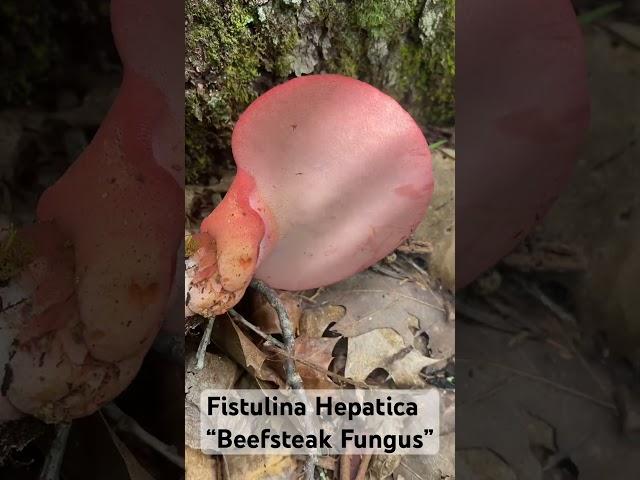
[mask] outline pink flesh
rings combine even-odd
[[[422,132],[411,117],[396,101],[369,85],[353,79],[336,75],[317,75],[298,78],[276,87],[259,98],[241,116],[234,131],[232,141],[234,157],[239,168],[255,180],[255,190],[248,199],[264,220],[267,235],[261,245],[260,261],[256,276],[276,288],[294,290],[313,288],[336,282],[368,267],[388,254],[406,238],[423,218],[432,193],[433,185],[429,150]]]
[[[491,5],[471,0],[460,0],[458,6],[457,105],[457,134],[461,138],[456,173],[456,286],[460,289],[494,264],[518,244],[537,221],[544,215],[567,182],[588,125],[589,106],[582,38],[569,0],[495,0]]]
[[[187,261],[185,275],[185,318],[197,313],[209,317],[224,313],[240,300],[253,276],[258,260],[260,242],[265,237],[265,227],[262,218],[250,205],[250,199],[255,191],[255,181],[240,168],[224,200],[201,224],[201,233],[193,236],[193,242],[198,245],[196,253]]]
[[[116,101],[90,145],[58,182],[45,192],[38,204],[38,224],[21,233],[34,242],[34,261],[17,282],[34,290],[25,307],[12,311],[11,332],[18,341],[8,363],[14,376],[0,408],[8,406],[50,422],[66,420],[91,413],[120,393],[134,377],[163,320],[175,270],[175,256],[182,236],[184,195],[180,183],[182,175],[180,113],[174,113],[183,96],[167,94],[181,91],[181,86],[168,90],[176,81],[167,71],[182,72],[183,54],[171,54],[173,45],[181,44],[183,24],[174,20],[182,15],[181,3],[174,0],[159,2],[113,0],[113,28],[125,67],[123,83]],[[126,33],[141,30],[149,41],[138,43]],[[165,28],[169,12],[169,19],[174,28]],[[0,323],[0,335],[7,326]]]

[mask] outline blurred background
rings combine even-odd
[[[6,0],[0,6],[0,227],[28,225],[34,221],[36,204],[43,191],[57,181],[90,142],[115,98],[121,79],[121,66],[112,38],[109,14],[109,0],[73,0],[61,3],[50,0]],[[182,415],[183,364],[172,359],[170,355],[151,352],[148,356],[137,378],[115,404],[127,414],[128,420],[118,421],[103,412],[73,422],[60,476],[65,479],[106,479],[180,478],[184,471],[165,459],[139,437],[139,430],[131,429],[131,418],[154,438],[176,447],[181,454],[184,433]],[[54,427],[31,418],[0,425],[0,479],[38,479],[54,437]],[[3,247],[0,251],[0,284],[4,284],[12,272]]]
[[[640,116],[640,2],[633,0],[618,2],[575,0],[574,4],[585,45],[591,103],[591,124],[569,184],[542,222],[512,253],[457,296],[457,474],[462,479],[623,479],[636,477],[640,469],[640,286],[640,167]]]

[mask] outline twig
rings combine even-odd
[[[371,270],[394,279],[401,280],[405,280],[408,278],[405,276],[403,276],[392,270],[388,268],[378,264],[374,264],[376,265],[370,266]]]
[[[622,2],[612,2],[589,11],[583,13],[578,16],[578,22],[582,25],[588,25],[603,19],[623,6]]]
[[[292,389],[297,390],[303,389],[303,385],[302,380],[295,367],[295,361],[291,359],[295,353],[295,333],[291,321],[284,305],[274,290],[267,286],[264,282],[257,280],[252,280],[251,286],[265,297],[270,305],[276,310],[284,340],[284,348],[291,357],[285,358],[285,370],[287,378],[287,382]]]
[[[283,343],[270,335],[263,332],[257,327],[251,323],[233,309],[227,311],[232,319],[255,333],[263,339],[269,344],[273,346],[278,353],[294,361],[318,372],[326,375],[335,380],[340,381],[361,389],[370,389],[371,387],[365,383],[356,381],[330,371],[304,359],[289,354]]]
[[[61,423],[56,426],[56,434],[46,459],[39,478],[41,480],[59,480],[68,438],[71,426],[71,423]]]
[[[308,299],[314,303],[316,303],[317,298],[323,293],[325,289],[324,287],[319,287],[315,292],[315,293]]]
[[[125,414],[117,405],[110,403],[103,407],[102,412],[114,422],[114,427],[117,431],[129,433],[134,436],[164,457],[179,468],[184,469],[184,459],[176,453],[176,449],[164,443],[149,433],[140,426],[137,421]]]
[[[494,362],[477,361],[473,359],[467,358],[457,357],[457,361],[473,363],[478,363],[487,366],[497,368],[534,381],[548,385],[558,390],[600,406],[618,413],[618,409],[614,403],[599,399],[591,396],[583,392],[563,385],[548,379],[544,377]]]
[[[236,311],[234,309],[230,309],[227,313],[236,321],[258,335],[268,343],[271,344],[277,348],[284,351],[283,353],[287,353],[285,345],[274,337],[270,335],[265,333],[253,324],[251,323]],[[295,361],[295,356],[290,357]]]
[[[267,301],[275,310],[278,316],[280,327],[283,337],[285,350],[288,355],[285,359],[285,371],[288,385],[294,390],[299,390],[307,404],[308,400],[304,394],[304,388],[302,380],[296,369],[294,357],[295,353],[295,332],[287,311],[275,290],[259,280],[254,279],[251,283],[251,287],[263,295]],[[315,469],[317,462],[317,454],[310,454],[307,458],[304,467],[304,472],[305,480],[313,480],[315,476]],[[304,426],[310,431],[309,425]]]
[[[372,456],[371,454],[364,454],[359,465],[355,480],[365,480],[369,464],[371,460]]]
[[[549,297],[535,284],[529,284],[521,280],[521,283],[527,292],[539,301],[560,320],[560,327],[564,338],[570,350],[579,360],[585,370],[591,377],[605,395],[610,394],[605,385],[583,355],[578,350],[569,336],[566,331],[563,322],[566,324],[577,325],[577,321],[575,317],[555,302]]]
[[[345,454],[340,457],[340,480],[351,480],[350,476],[351,472],[350,473],[351,467],[351,455]]]
[[[197,359],[196,366],[196,370],[202,370],[204,367],[205,357],[206,351],[210,342],[212,331],[214,325],[215,317],[207,319],[207,325],[205,331],[198,347],[196,359]]]
[[[623,33],[613,28],[608,25],[600,23],[596,26],[601,29],[613,37],[620,42],[625,44],[628,47],[636,51],[640,50],[640,44],[630,38]]]

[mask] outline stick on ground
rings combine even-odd
[[[60,480],[60,473],[66,449],[67,442],[71,426],[71,423],[62,423],[57,425],[56,426],[56,435],[54,439],[49,452],[45,460],[45,462],[39,478],[41,480]]]
[[[114,423],[114,427],[116,431],[125,432],[129,433],[160,454],[172,463],[180,468],[184,469],[184,459],[177,453],[175,448],[162,442],[142,428],[135,420],[124,413],[117,405],[110,403],[102,408],[102,412]]]
[[[199,345],[197,352],[196,359],[197,359],[196,366],[196,370],[202,370],[204,367],[205,357],[206,351],[210,342],[212,332],[214,324],[215,317],[207,319],[207,325],[204,333]]]
[[[283,336],[284,344],[288,356],[285,360],[285,371],[288,385],[294,390],[304,391],[302,379],[297,371],[293,357],[295,353],[295,334],[294,329],[285,306],[280,299],[277,292],[263,282],[255,279],[251,283],[251,287],[263,295],[267,301],[276,311]],[[309,455],[304,466],[304,472],[305,480],[313,480],[315,475],[315,467],[317,463],[317,455]]]

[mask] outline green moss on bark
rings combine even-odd
[[[250,1],[209,1],[187,0],[186,64],[187,86],[186,96],[187,160],[187,182],[193,182],[204,179],[211,171],[212,157],[224,155],[228,147],[233,124],[239,114],[263,89],[258,84],[261,77],[267,73],[274,78],[285,78],[291,70],[293,59],[291,52],[298,41],[294,23],[287,15],[272,15],[267,8]]]
[[[187,0],[187,182],[205,182],[215,170],[214,165],[230,158],[229,140],[236,119],[252,100],[270,87],[295,76],[320,72],[339,73],[367,81],[393,96],[423,125],[440,125],[453,123],[454,35],[454,0],[308,0],[304,2],[293,0],[253,0],[205,1]]]

